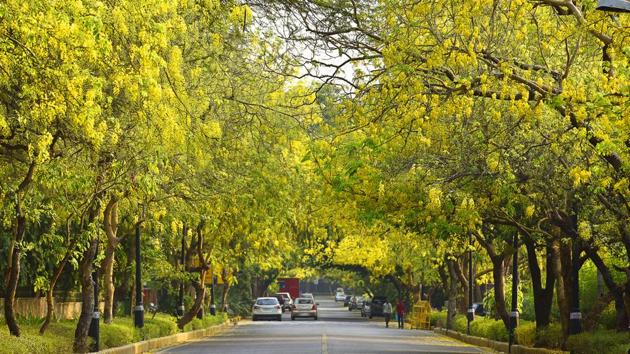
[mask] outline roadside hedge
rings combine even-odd
[[[38,319],[20,319],[19,323],[22,331],[22,336],[18,338],[11,336],[6,328],[6,324],[0,319],[0,334],[0,354],[25,354],[40,353],[51,354],[72,353],[72,344],[76,322],[72,320],[55,321],[51,323],[48,330],[44,336],[39,335],[38,330],[42,320]],[[174,317],[166,314],[157,314],[154,319],[148,314],[145,320],[145,326],[141,329],[136,329],[133,324],[133,317],[117,317],[112,324],[100,324],[100,350],[124,345],[144,340],[166,336],[179,333]],[[188,331],[205,328],[225,322],[228,314],[218,312],[217,316],[206,316],[202,319],[195,319],[185,326],[184,331]]]
[[[604,352],[614,354],[626,354],[630,346],[630,335],[612,330],[600,330],[592,332],[587,332],[569,337],[565,348],[575,354],[598,354]],[[559,350],[562,346],[562,330],[560,324],[554,322],[541,331],[536,331],[535,321],[520,320],[515,333],[515,343],[532,347],[541,347]],[[477,316],[471,324],[471,335],[504,342],[509,341],[509,334],[501,320],[495,320],[491,318]],[[430,316],[430,322],[432,326],[446,328],[446,311],[432,312]],[[458,332],[467,333],[467,320],[465,315],[456,315],[453,324],[453,329]]]

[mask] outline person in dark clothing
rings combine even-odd
[[[398,322],[398,328],[403,329],[404,327],[404,323],[405,307],[402,301],[399,299],[396,305],[396,310]]]

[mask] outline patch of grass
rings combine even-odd
[[[569,336],[567,343],[567,349],[576,354],[596,354],[604,352],[612,354],[625,354],[630,348],[630,336],[625,332],[617,332],[613,330],[600,330],[592,332],[586,332],[576,335]]]
[[[39,326],[44,320],[29,318],[18,320],[22,334],[19,338],[10,335],[5,322],[0,319],[0,354],[27,354],[40,353],[44,354],[71,353],[76,324],[76,320],[70,320],[52,321],[44,336],[39,335]],[[144,328],[138,330],[133,326],[133,317],[116,317],[111,324],[100,323],[100,335],[101,349],[105,349],[124,345],[144,340],[171,335],[180,332],[177,327],[175,317],[167,314],[158,313],[153,319],[151,314],[147,314]],[[205,316],[202,320],[195,319],[185,327],[184,331],[205,328],[225,322],[228,314],[218,312],[216,316]]]

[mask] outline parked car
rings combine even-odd
[[[317,303],[315,303],[312,297],[302,297],[295,299],[294,304],[292,308],[291,318],[293,321],[297,317],[311,317],[317,321],[318,317]]]
[[[274,319],[278,321],[282,321],[282,315],[283,311],[279,301],[276,297],[259,297],[256,301],[252,309],[252,320],[254,321],[265,318]]]
[[[338,288],[335,297],[335,302],[342,301],[344,301],[346,296],[345,293],[342,288]],[[341,291],[338,290],[342,289],[341,290]]]
[[[351,300],[349,307],[350,312],[351,311],[357,309],[361,309],[362,305],[363,307],[364,300],[363,296],[354,296]]]
[[[279,301],[283,309],[283,311],[290,311],[292,307],[293,303],[293,300],[291,296],[288,292],[280,292],[274,295],[274,297],[278,298]]]
[[[387,299],[385,296],[374,296],[371,301],[370,308],[370,312],[368,317],[371,318],[374,316],[383,316],[383,305]]]
[[[486,314],[486,312],[483,303],[473,303],[474,314],[480,316],[485,316]]]
[[[344,304],[342,304],[346,307],[349,307],[350,302],[353,296],[351,295],[346,295],[344,299]]]

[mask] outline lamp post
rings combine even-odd
[[[213,275],[212,278],[211,286],[210,290],[211,294],[210,293],[211,299],[210,314],[213,316],[217,315],[216,314],[215,295],[215,285],[217,281],[217,277]]]
[[[512,260],[512,295],[511,304],[509,336],[509,348],[508,352],[511,353],[512,346],[514,342],[515,336],[515,330],[518,325],[519,314],[517,306],[517,296],[519,280],[518,265],[518,232],[516,232],[513,237],[513,246],[514,252]]]
[[[99,268],[96,262],[97,257],[99,252],[99,244],[97,239],[96,250],[94,256],[94,265],[93,263],[94,270],[92,276],[94,295],[94,301],[93,314],[88,332],[88,335],[93,338],[93,342],[91,350],[93,352],[98,352],[100,349],[100,323],[99,300],[98,296],[99,290],[98,282],[99,274]]]
[[[473,255],[472,251],[473,243],[472,236],[473,235],[469,234],[469,241],[468,264],[468,280],[469,284],[468,300],[469,303],[467,317],[467,334],[470,335],[470,331],[471,323],[474,319],[473,294],[473,287],[474,283],[473,278],[473,264],[472,255]]]
[[[177,308],[177,316],[183,316],[185,308],[184,305],[184,282],[182,278],[179,290],[179,304]],[[186,243],[185,239],[187,234],[188,229],[186,225],[183,225],[183,231],[181,243],[181,260],[182,270],[186,269],[185,268],[185,247]]]
[[[580,308],[579,279],[580,257],[580,248],[577,240],[574,239],[572,247],[572,258],[571,275],[572,279],[571,286],[571,290],[572,294],[571,299],[571,307],[568,331],[570,335],[578,334],[582,332],[581,320],[582,316]]]
[[[134,326],[141,329],[144,325],[144,318],[143,295],[143,289],[141,275],[141,264],[140,229],[140,221],[136,223],[135,236],[135,241],[136,245],[135,250],[135,277],[136,299],[136,305],[134,309]]]
[[[615,12],[623,12],[627,13],[630,12],[630,1],[624,0],[598,0],[597,9],[602,11]]]

